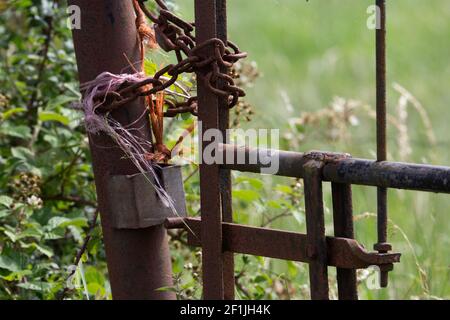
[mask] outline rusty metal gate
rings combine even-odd
[[[380,283],[384,288],[388,283],[387,274],[400,259],[400,253],[391,253],[392,247],[387,241],[387,188],[392,188],[443,193],[450,193],[450,168],[444,167],[390,162],[386,161],[386,13],[385,0],[375,0],[379,10],[379,27],[376,32],[377,160],[354,159],[350,155],[324,152],[297,153],[271,150],[279,156],[280,165],[279,176],[300,178],[304,180],[307,233],[303,234],[234,224],[232,220],[231,178],[230,170],[259,173],[264,166],[262,163],[241,165],[235,164],[200,164],[201,208],[201,218],[172,218],[167,220],[166,227],[170,229],[183,228],[187,230],[189,245],[202,247],[204,299],[234,299],[234,267],[233,254],[240,253],[309,263],[311,299],[329,299],[328,266],[336,267],[339,299],[358,299],[356,269],[378,266],[381,270]],[[352,211],[352,185],[361,185],[377,187],[378,242],[374,247],[374,252],[367,251],[354,238]],[[227,39],[226,14],[226,0],[195,0],[196,38],[197,45],[216,38],[226,43]],[[219,128],[225,135],[229,120],[229,111],[226,98],[217,95],[202,81],[198,81],[198,110],[203,132],[211,128]],[[334,236],[326,236],[325,229],[322,184],[330,181],[332,190],[334,228]],[[244,152],[247,157],[260,151],[224,144],[220,146],[223,152]],[[197,71],[198,78],[205,77],[205,71]],[[214,56],[212,50],[203,54]],[[203,149],[208,145],[203,141]]]
[[[376,32],[377,160],[356,159],[347,154],[320,152],[299,153],[274,150],[268,151],[279,158],[279,176],[303,179],[307,230],[306,234],[246,226],[234,224],[232,219],[231,170],[258,173],[267,166],[263,160],[253,164],[200,164],[201,218],[171,218],[166,221],[166,228],[187,229],[189,245],[202,247],[204,299],[234,299],[234,254],[239,253],[309,263],[311,299],[329,299],[328,267],[336,267],[339,299],[358,299],[356,269],[378,266],[381,271],[380,286],[388,286],[387,274],[400,259],[400,254],[393,252],[387,238],[387,189],[391,188],[443,193],[450,193],[450,168],[446,167],[390,162],[386,161],[386,14],[385,0],[375,0],[379,10],[380,25]],[[244,56],[237,47],[227,41],[226,0],[195,0],[195,24],[189,24],[170,13],[162,0],[155,0],[161,10],[159,18],[146,9],[144,0],[137,0],[143,11],[156,25],[156,37],[163,50],[176,52],[178,64],[166,66],[152,77],[110,94],[110,109],[126,106],[115,111],[114,116],[126,123],[141,117],[144,106],[140,97],[153,94],[167,88],[175,82],[178,75],[184,72],[197,72],[197,97],[178,108],[198,113],[203,133],[210,129],[219,129],[225,137],[229,124],[229,109],[243,93],[227,74],[229,66]],[[109,175],[128,175],[137,173],[132,164],[125,160],[112,141],[101,135],[90,135],[91,147],[109,271],[114,297],[119,299],[146,298],[173,299],[174,294],[153,289],[170,285],[170,264],[165,232],[160,225],[135,230],[118,228],[112,220],[111,199],[122,194],[111,194],[107,188]],[[134,62],[140,58],[135,39],[137,35],[132,1],[107,1],[71,0],[68,3],[79,5],[84,13],[83,30],[74,30],[74,39],[81,82],[89,81],[105,70],[115,73],[121,72],[124,64],[116,58],[126,53]],[[352,184],[377,187],[378,242],[370,253],[355,240],[352,213]],[[322,185],[331,182],[333,206],[334,236],[326,236]],[[222,143],[220,153],[243,154],[248,159],[261,151]],[[146,140],[149,132],[144,124],[134,120],[133,124]],[[172,77],[163,83],[159,77],[167,73]],[[202,152],[209,144],[202,140]],[[154,87],[147,90],[149,83]]]

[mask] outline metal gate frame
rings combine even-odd
[[[307,234],[244,226],[232,223],[231,170],[259,173],[264,167],[263,163],[242,165],[234,164],[200,164],[201,218],[175,218],[167,220],[166,227],[170,229],[187,229],[189,245],[202,246],[203,284],[204,299],[234,299],[234,253],[240,253],[309,263],[311,299],[329,299],[328,266],[336,267],[339,299],[354,300],[358,298],[357,290],[356,269],[377,265],[382,272],[380,285],[387,286],[387,274],[400,259],[400,253],[390,253],[391,247],[387,242],[387,188],[391,188],[450,194],[450,167],[390,162],[386,161],[386,17],[385,0],[375,0],[380,11],[380,28],[376,30],[377,90],[377,160],[354,159],[350,155],[324,152],[297,153],[273,150],[269,152],[278,154],[280,162],[279,176],[300,178],[304,180]],[[352,210],[352,184],[378,187],[378,242],[375,246],[376,252],[368,252],[354,238]],[[226,14],[226,0],[195,0],[196,36],[197,45],[215,37],[227,42]],[[202,133],[211,128],[219,128],[225,135],[229,120],[229,113],[226,99],[216,96],[202,81],[198,81],[198,93],[199,119],[202,123]],[[331,182],[333,203],[334,237],[326,235],[325,230],[322,186],[324,182]],[[221,151],[244,152],[247,158],[259,150],[224,144]],[[213,55],[212,48],[202,54]],[[197,74],[199,79],[205,74],[200,70]],[[209,144],[202,142],[202,151]]]

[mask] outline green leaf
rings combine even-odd
[[[13,203],[14,200],[10,197],[5,195],[0,195],[0,205],[2,205],[8,208],[10,208]]]
[[[192,118],[192,114],[190,113],[184,113],[182,114],[181,115],[181,119],[183,120],[187,120],[191,118]]]
[[[243,201],[250,202],[258,200],[260,196],[259,197],[259,193],[253,190],[233,190],[233,197],[235,197],[235,198]]]
[[[157,68],[156,64],[151,62],[152,61],[146,60],[144,62],[144,70],[146,75],[152,75],[156,73]]]
[[[47,108],[49,108],[54,109],[59,107],[63,107],[67,105],[72,102],[79,100],[79,98],[78,96],[74,96],[60,95],[62,96],[58,96],[50,101],[49,102],[47,106]]]
[[[5,269],[13,272],[17,272],[21,270],[20,269],[17,263],[9,257],[0,255],[0,267],[1,269]]]
[[[106,293],[105,287],[100,284],[95,282],[93,282],[87,284],[87,288],[90,295],[95,296],[104,296]]]
[[[297,276],[298,272],[298,267],[294,262],[290,261],[286,261],[288,269],[288,271],[291,277],[293,277]]]
[[[26,111],[26,109],[24,108],[13,108],[6,111],[1,114],[1,119],[6,120],[15,114],[20,113]]]
[[[35,238],[39,240],[43,234],[43,232],[35,227],[30,227],[32,228],[28,228],[22,232],[18,235],[18,238],[22,239],[27,238]]]
[[[47,291],[51,289],[54,285],[55,284],[47,282],[39,281],[32,281],[34,282],[30,282],[20,283],[16,285],[19,287],[27,290],[42,291]]]
[[[50,258],[54,255],[53,250],[51,248],[44,245],[38,245],[37,243],[33,243],[29,245],[32,247],[33,247],[41,253]]]
[[[104,275],[96,268],[92,266],[87,266],[85,269],[85,276],[87,281],[90,281],[100,283],[104,283],[105,279]]]
[[[70,219],[63,217],[58,216],[50,219],[47,224],[46,228],[48,228],[48,230],[53,230],[59,227],[64,223],[66,223],[70,221]]]
[[[44,239],[47,240],[55,240],[60,239],[64,237],[65,231],[62,229],[58,229],[50,232],[45,232],[44,235]]]
[[[5,230],[4,233],[14,244],[17,241],[17,237],[15,233],[7,230]]]
[[[9,210],[0,210],[0,218],[3,218],[9,216],[11,213],[11,211]]]
[[[255,277],[254,282],[256,283],[267,282],[268,280],[268,279],[267,275],[259,275]]]
[[[81,95],[79,91],[77,86],[73,83],[65,83],[63,86],[71,92],[76,98],[76,100],[80,100],[81,99]]]
[[[7,275],[1,275],[0,278],[1,278],[7,281],[21,281],[24,277],[29,276],[33,273],[32,272],[31,270],[19,270],[21,271],[12,272]]]
[[[68,126],[70,122],[69,118],[57,113],[49,111],[44,111],[39,113],[39,120],[43,122],[47,122],[52,121],[58,122],[66,126]]]
[[[11,153],[13,157],[22,160],[26,160],[24,161],[30,160],[34,158],[34,155],[32,151],[24,147],[16,147],[11,149]]]
[[[14,126],[8,123],[3,123],[0,128],[0,133],[7,136],[14,137],[22,139],[27,139],[31,137],[31,131],[29,127],[24,125],[16,125]]]
[[[291,194],[293,193],[293,189],[289,186],[285,185],[282,185],[278,184],[275,188],[275,190],[280,192],[283,193],[287,194]]]
[[[278,209],[282,209],[283,207],[280,203],[279,201],[271,200],[270,200],[266,202],[266,204],[269,208]]]
[[[293,216],[297,222],[301,225],[303,225],[305,222],[305,217],[303,213],[296,210],[295,210],[292,212]]]
[[[173,286],[164,286],[166,287],[161,287],[156,289],[155,291],[162,292],[173,292],[178,293],[179,289],[178,291],[177,288]]]
[[[57,216],[59,217],[54,217],[49,220],[46,226],[48,230],[53,230],[59,228],[64,228],[70,226],[74,226],[83,227],[87,226],[87,223],[86,218],[77,218],[71,219],[64,217],[63,217]]]
[[[247,177],[245,176],[240,176],[236,178],[235,181],[237,184],[242,183],[246,183],[250,184],[252,188],[259,190],[263,189],[264,185],[264,182],[260,179]]]

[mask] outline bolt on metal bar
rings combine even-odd
[[[353,213],[352,200],[352,190],[351,185],[348,184],[332,183],[333,218],[334,224],[334,233],[336,237],[341,237],[349,239],[354,239]],[[338,296],[340,300],[358,300],[356,269],[351,269],[337,268]]]
[[[376,30],[376,120],[377,142],[377,161],[381,162],[387,160],[387,144],[386,140],[387,122],[387,115],[386,68],[386,0],[376,0],[377,11],[380,16],[376,18],[379,23]],[[381,253],[389,251],[390,246],[387,242],[387,232],[388,214],[387,203],[388,193],[386,188],[378,188],[377,193],[377,225],[378,243],[373,247]],[[380,285],[385,288],[388,283],[388,276],[387,272],[381,272],[380,279]]]

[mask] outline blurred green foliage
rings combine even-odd
[[[86,136],[83,128],[80,124],[81,114],[71,107],[71,102],[79,101],[78,85],[71,33],[67,27],[64,8],[49,1],[8,1],[6,10],[0,15],[0,91],[1,99],[0,126],[0,299],[52,299],[60,297],[64,287],[70,287],[81,281],[79,272],[66,282],[78,249],[83,241],[88,224],[95,211],[95,193]],[[100,230],[96,228],[93,232],[93,238],[82,260],[96,266],[84,268],[83,276],[87,282],[87,290],[93,296],[108,297],[104,289],[97,292],[97,288],[105,288],[105,266]],[[67,297],[84,298],[84,290],[73,290],[68,292]]]

